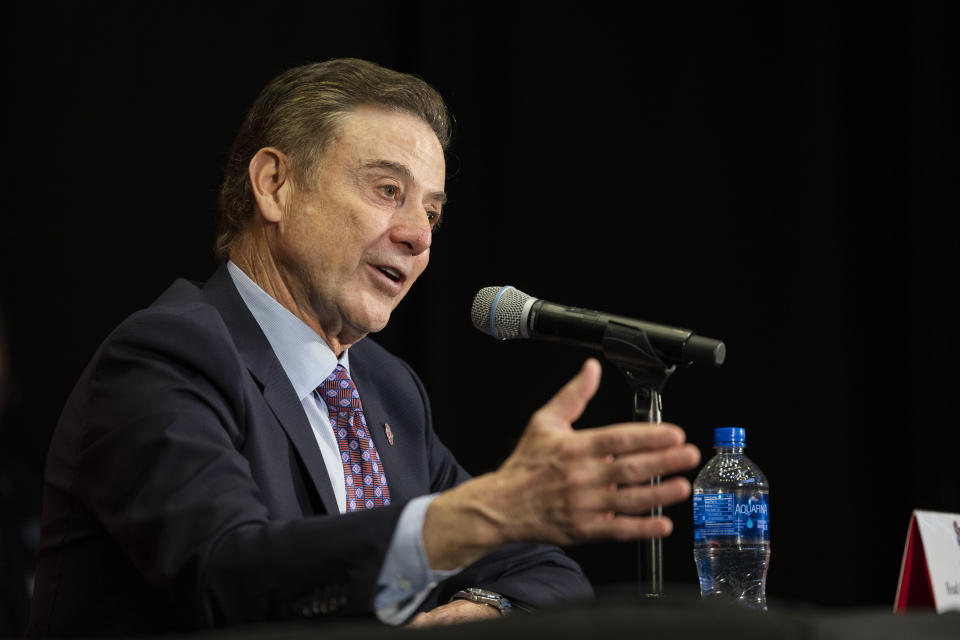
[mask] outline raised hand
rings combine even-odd
[[[694,468],[701,458],[696,447],[685,443],[684,433],[678,426],[665,424],[626,423],[575,431],[571,424],[578,419],[600,383],[600,365],[590,358],[578,374],[533,416],[515,450],[497,471],[473,479],[436,497],[428,510],[423,530],[425,550],[432,569],[449,569],[469,563],[501,544],[516,541],[548,542],[563,545],[581,541],[607,539],[624,540],[667,536],[673,529],[669,518],[644,515],[656,504],[667,505],[683,500],[690,494],[689,482],[680,476],[663,481],[658,487],[648,484],[649,478]]]

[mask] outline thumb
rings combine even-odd
[[[538,411],[541,418],[545,420],[547,427],[568,426],[581,416],[588,402],[595,394],[599,386],[601,370],[600,364],[595,358],[588,358],[579,372]]]

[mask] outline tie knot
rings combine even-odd
[[[331,373],[326,379],[326,382],[332,382],[340,380],[350,380],[349,375],[347,371],[343,365],[338,363],[335,368]]]
[[[318,390],[331,412],[348,408],[359,407],[359,395],[353,382],[344,366],[339,364],[325,380]]]

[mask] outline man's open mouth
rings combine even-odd
[[[394,282],[400,282],[403,277],[402,273],[390,267],[380,266],[375,267],[387,277]]]

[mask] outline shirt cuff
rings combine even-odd
[[[433,494],[414,498],[404,508],[400,516],[377,581],[378,592],[374,600],[375,613],[383,623],[398,625],[406,621],[431,591],[443,580],[460,572],[463,567],[442,571],[431,570],[428,564],[424,547],[422,533],[424,519],[428,507],[437,494]]]

